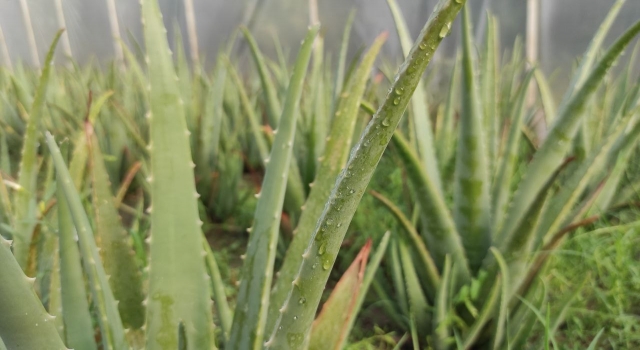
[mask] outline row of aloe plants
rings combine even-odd
[[[494,223],[479,227],[509,211],[502,209],[476,216],[475,209],[504,208],[515,166],[526,166],[518,151],[525,115],[523,96],[532,74],[538,79],[547,120],[551,121],[554,109],[541,73],[530,73],[521,84],[517,78],[521,63],[515,55],[505,82],[497,82],[495,31],[488,39],[482,63],[483,106],[477,101],[471,43],[466,43],[463,55],[463,93],[460,123],[454,123],[456,83],[452,84],[449,103],[436,118],[427,118],[428,106],[410,95],[425,96],[421,76],[441,40],[447,35],[462,2],[441,1],[413,48],[405,30],[399,30],[408,55],[377,112],[364,100],[370,71],[385,36],[379,37],[365,55],[346,69],[347,29],[335,84],[322,66],[322,44],[313,45],[319,28],[311,28],[300,50],[292,76],[283,57],[274,62],[263,57],[248,31],[244,31],[260,79],[248,87],[229,60],[230,45],[218,59],[212,77],[196,66],[191,72],[180,48],[172,59],[155,0],[142,3],[146,54],[138,46],[124,47],[128,66],[127,74],[115,69],[99,75],[90,67],[64,71],[50,68],[55,42],[38,83],[26,68],[3,76],[5,89],[2,143],[2,174],[12,174],[12,158],[21,161],[17,180],[2,188],[4,231],[13,238],[14,261],[8,244],[2,262],[11,268],[1,284],[15,286],[2,297],[1,313],[10,315],[0,327],[0,336],[7,346],[91,348],[215,348],[342,348],[371,284],[380,297],[397,294],[398,305],[388,310],[412,335],[414,345],[453,346],[500,346],[504,339],[522,341],[527,335],[516,333],[535,321],[533,309],[518,306],[518,297],[527,298],[538,289],[517,290],[518,281],[504,282],[522,274],[500,265],[502,253],[513,270],[532,265],[529,283],[539,270],[538,262],[511,261],[512,248],[493,236]],[[346,231],[382,154],[392,138],[415,190],[417,226],[383,197],[406,231],[385,235],[367,266],[368,245],[358,254],[316,319],[316,311]],[[635,91],[628,82],[617,91],[625,98],[625,107],[613,110],[619,103],[608,106],[621,126],[609,130],[581,128],[582,135],[574,148],[586,150],[579,166],[572,162],[580,178],[551,171],[557,182],[536,190],[550,193],[566,183],[578,183],[568,192],[565,211],[600,186],[602,164],[614,161],[617,150],[633,150]],[[229,217],[252,190],[238,191],[244,166],[264,169],[235,307],[230,306],[216,258],[203,237],[211,218]],[[557,215],[557,209],[541,208],[541,198],[534,209],[545,214],[547,228],[527,222],[540,240],[527,246],[529,256],[544,242],[557,245],[562,236],[544,237],[546,232],[560,231],[586,212]],[[484,171],[487,181],[505,186],[491,191],[493,203],[485,193],[477,198],[468,178]],[[605,74],[605,63],[593,68],[593,57],[579,69],[583,81],[574,83],[576,93],[590,72],[597,72],[590,86],[592,91]],[[386,267],[393,276],[392,291],[375,272],[391,241]],[[461,189],[454,193],[454,216],[445,208],[452,188],[443,180],[448,172],[454,173]],[[581,116],[575,103],[588,100],[585,92],[562,104],[574,121]],[[128,238],[116,208],[133,217],[133,234]],[[51,135],[38,158],[37,145],[45,129],[65,142],[58,146]],[[410,134],[408,143],[395,131],[408,104],[410,119],[400,127]],[[41,300],[34,298],[18,266],[29,276],[37,276],[35,288]],[[606,58],[612,60],[632,38],[636,25]],[[87,86],[105,92],[85,106]],[[514,125],[506,138],[490,137],[507,124]],[[482,146],[493,150],[489,161],[479,162]],[[504,331],[505,317],[524,319]],[[369,110],[373,117],[365,128],[360,110]],[[496,260],[481,261],[493,243]],[[596,56],[600,34],[586,57]],[[125,194],[134,192],[142,198],[133,204]],[[96,321],[101,337],[94,338],[92,319]],[[7,153],[23,143],[22,155]],[[469,175],[459,171],[471,165],[477,168]],[[513,156],[497,165],[506,150]],[[608,205],[617,186],[610,184]],[[606,150],[594,153],[602,139]],[[467,218],[482,219],[459,227]],[[306,78],[311,55],[314,63]],[[275,261],[281,265],[275,279]],[[602,203],[588,213],[603,209]]]
[[[388,314],[396,314],[395,323],[415,335],[413,345],[439,348],[512,348],[558,346],[554,337],[579,289],[555,303],[549,303],[550,292],[540,278],[549,258],[570,232],[593,223],[628,204],[628,189],[622,188],[622,180],[640,135],[639,110],[640,96],[638,82],[630,82],[637,49],[617,80],[607,72],[640,31],[640,22],[633,25],[607,50],[601,53],[603,42],[625,1],[616,1],[576,69],[563,101],[556,107],[545,76],[534,68],[527,69],[516,48],[510,62],[500,65],[496,21],[489,17],[488,34],[477,59],[467,11],[462,16],[462,51],[452,70],[449,95],[437,110],[433,136],[420,127],[417,120],[407,130],[395,132],[392,152],[400,159],[413,194],[403,206],[408,212],[379,193],[372,193],[403,226],[403,234],[392,238],[386,273],[381,272],[374,284],[378,296],[394,301],[387,306]],[[410,115],[412,119],[424,119],[426,96],[415,95]],[[403,42],[410,42],[402,19],[393,0],[388,0]],[[550,126],[543,140],[533,130],[538,114]],[[540,104],[527,105],[527,96],[535,80]],[[538,343],[530,343],[538,322],[545,331]],[[460,104],[458,122],[454,124],[456,102]]]

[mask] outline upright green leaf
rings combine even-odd
[[[434,138],[426,98],[426,90],[424,82],[421,80],[418,84],[411,99],[412,117],[415,125],[415,129],[418,146],[418,153],[429,177],[433,183],[438,192],[443,193],[442,185],[433,143]],[[393,16],[403,52],[406,58],[410,53],[412,40],[406,23],[395,0],[386,0]],[[398,95],[402,95],[405,89],[401,86],[394,92]],[[442,31],[443,37],[449,34],[450,27]]]
[[[269,308],[268,325],[272,326],[279,314],[278,310],[286,298],[290,286],[295,277],[305,249],[313,233],[317,218],[321,213],[328,198],[336,178],[346,162],[351,144],[351,135],[354,129],[360,102],[366,86],[371,68],[386,37],[380,36],[366,55],[361,65],[350,82],[345,94],[341,95],[326,146],[325,155],[321,160],[314,185],[306,202],[292,241],[289,246],[272,293],[272,297]]]
[[[47,313],[33,290],[33,284],[35,280],[25,276],[10,250],[11,243],[0,236],[0,263],[2,267],[0,274],[0,285],[2,285],[2,292],[0,296],[0,337],[8,349],[54,349],[59,350],[66,349],[57,331],[53,317]]]
[[[228,349],[257,349],[262,348],[269,301],[269,294],[273,273],[280,220],[287,182],[287,171],[290,165],[297,115],[296,111],[302,92],[302,87],[311,55],[312,42],[319,30],[318,26],[310,29],[301,47],[291,80],[275,140],[272,149],[255,215],[242,273],[242,279],[228,345]]]
[[[328,299],[325,303],[320,313],[313,323],[309,345],[309,349],[314,350],[332,349],[337,350],[342,349],[342,345],[348,337],[350,328],[346,328],[352,318],[355,318],[358,309],[356,308],[361,286],[363,282],[368,256],[371,249],[371,243],[370,239],[360,251],[350,266],[344,273],[336,285]]]
[[[125,328],[140,329],[144,324],[144,317],[145,311],[142,304],[144,297],[142,290],[142,278],[136,264],[134,252],[128,234],[123,226],[118,213],[114,204],[114,198],[111,191],[111,185],[98,142],[91,125],[87,124],[87,136],[91,159],[91,169],[93,189],[93,207],[95,212],[96,228],[96,233],[99,239],[100,252],[106,273],[110,276],[109,282],[118,303],[118,308]]]
[[[78,236],[79,246],[85,272],[88,276],[94,303],[97,307],[98,319],[101,329],[104,348],[119,350],[129,348],[125,338],[125,334],[121,319],[117,309],[117,304],[107,280],[107,276],[102,265],[90,223],[81,201],[78,191],[74,185],[61,153],[52,136],[47,132],[45,136],[56,170],[58,180],[57,184],[62,187]]]
[[[448,32],[452,22],[464,4],[464,0],[459,3],[449,0],[439,2],[436,10],[426,24],[406,61],[401,67],[382,105],[365,130],[359,142],[355,145],[345,169],[338,178],[325,207],[318,220],[312,236],[296,276],[293,281],[280,313],[265,347],[278,349],[301,348],[307,344],[309,331],[324,287],[339,250],[348,226],[362,197],[378,163],[405,111],[410,99],[437,47]]]
[[[20,266],[26,270],[29,248],[36,223],[35,211],[36,201],[38,164],[37,157],[37,151],[40,125],[43,118],[44,108],[52,67],[54,52],[63,30],[59,30],[56,34],[45,59],[44,68],[40,77],[35,97],[31,106],[23,142],[18,182],[20,187],[14,198],[15,204],[15,219],[16,229],[13,237],[14,241],[13,251]]]
[[[62,303],[62,315],[64,326],[66,344],[73,349],[82,349],[93,350],[97,349],[86,290],[78,248],[75,238],[75,230],[68,204],[61,185],[57,189],[59,245],[60,271],[60,283]]]
[[[468,6],[463,10],[462,19],[463,50],[462,63],[462,87],[463,95],[460,122],[460,133],[458,141],[454,182],[454,198],[453,217],[465,249],[471,270],[476,271],[480,266],[491,243],[490,219],[491,215],[489,192],[490,183],[487,168],[486,147],[481,107],[479,103],[476,78],[476,70],[474,66],[472,38],[469,10]]]
[[[178,79],[174,70],[160,11],[156,0],[143,0],[142,5],[142,15],[149,73],[151,173],[150,178],[152,199],[149,275],[149,295],[146,301],[147,311],[147,349],[176,349],[178,345],[178,327],[183,323],[188,350],[214,348],[211,302],[209,298],[208,287],[201,236],[201,222],[199,218],[189,138],[181,94],[176,83]]]

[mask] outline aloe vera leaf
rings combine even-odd
[[[541,101],[545,116],[546,125],[550,125],[553,123],[553,119],[556,115],[556,104],[553,97],[553,94],[549,85],[549,83],[542,71],[537,69],[534,73],[534,75],[539,92]]]
[[[0,273],[0,283],[3,287],[0,297],[0,336],[6,347],[10,349],[67,349],[57,331],[53,317],[47,313],[33,290],[34,279],[29,278],[25,275],[10,250],[11,243],[0,236],[0,263],[2,267],[2,273]]]
[[[267,318],[267,311],[274,264],[281,212],[285,194],[287,178],[287,171],[289,167],[297,117],[296,111],[301,96],[304,79],[311,55],[313,41],[319,30],[319,25],[310,29],[302,44],[288,90],[278,130],[272,149],[255,215],[242,273],[243,278],[240,287],[228,345],[229,349],[261,349]]]
[[[206,252],[206,263],[211,279],[214,299],[216,308],[220,322],[220,326],[222,330],[224,340],[228,339],[229,332],[232,324],[233,314],[228,304],[224,288],[224,282],[222,278],[214,255],[205,237],[203,241],[204,248]]]
[[[374,254],[369,260],[370,261],[366,268],[364,275],[353,310],[352,317],[350,317],[345,325],[345,334],[350,334],[352,328],[356,320],[357,315],[361,309],[366,296],[373,281],[381,261],[385,254],[391,237],[391,232],[387,231],[382,238]],[[343,349],[348,339],[344,337],[341,342],[336,345],[336,349]]]
[[[433,317],[432,327],[433,329],[432,333],[434,336],[434,349],[448,349],[447,339],[451,337],[451,328],[448,323],[448,319],[450,308],[452,264],[452,262],[448,254],[445,259],[442,277],[442,282],[439,287],[436,294]]]
[[[499,299],[502,286],[502,276],[498,275],[493,281],[493,285],[491,290],[488,295],[484,297],[485,303],[480,312],[469,329],[463,341],[463,349],[469,349],[476,342],[484,327],[492,318],[499,305],[497,303]]]
[[[9,153],[8,149],[7,136],[4,130],[0,134],[0,170],[6,174],[11,174],[11,165]]]
[[[51,257],[51,269],[49,273],[50,278],[49,289],[49,300],[48,311],[55,318],[54,320],[55,326],[61,338],[65,339],[64,322],[62,314],[62,301],[61,297],[60,274],[59,243],[58,237],[51,239],[53,247]]]
[[[223,60],[220,56],[216,63],[212,86],[209,89],[209,96],[206,102],[205,100],[204,115],[202,119],[201,131],[200,135],[202,148],[201,152],[202,158],[200,163],[207,164],[211,167],[215,167],[218,156],[220,147],[221,124],[224,114],[223,104],[224,100],[224,90],[227,79],[227,72],[226,67],[222,62]]]
[[[497,165],[498,135],[500,131],[498,127],[498,118],[499,114],[498,109],[498,87],[497,83],[498,77],[498,50],[496,42],[498,41],[497,20],[494,15],[488,14],[487,27],[481,70],[481,90],[483,106],[483,117],[484,125],[487,156],[487,168],[490,181]]]
[[[349,47],[349,41],[353,24],[355,17],[356,12],[353,8],[349,14],[345,23],[345,27],[343,31],[343,34],[340,48],[334,87],[334,100],[338,101],[338,97],[342,92],[343,88],[346,82],[345,79],[345,72],[346,60]]]
[[[421,330],[426,330],[430,328],[429,311],[429,304],[422,288],[409,250],[407,244],[404,240],[398,240],[398,247],[407,294],[409,305],[409,314],[413,315],[417,328]],[[442,287],[443,283],[439,285]]]
[[[146,0],[141,3],[150,82],[149,88],[150,110],[151,197],[153,209],[151,213],[151,225],[153,232],[150,237],[149,296],[146,301],[147,311],[147,349],[172,349],[178,346],[178,329],[181,322],[184,326],[188,349],[214,349],[212,313],[208,290],[208,280],[204,263],[200,221],[198,211],[190,148],[190,143],[181,95],[176,84],[176,77],[158,4],[156,0]]]
[[[249,45],[254,62],[256,65],[260,79],[261,84],[264,95],[266,110],[269,122],[272,128],[277,128],[281,112],[281,107],[280,102],[277,97],[276,90],[262,54],[255,40],[246,27],[239,28],[242,32]]]
[[[381,36],[375,42],[364,58],[362,63],[347,89],[347,93],[340,98],[325,150],[325,156],[320,160],[320,164],[313,187],[305,204],[292,241],[289,246],[272,292],[267,325],[270,327],[279,315],[278,309],[285,300],[291,283],[294,279],[302,259],[302,255],[314,231],[317,218],[321,213],[328,198],[336,178],[346,162],[351,144],[351,136],[355,127],[359,104],[365,89],[371,68],[386,37]]]
[[[229,76],[236,86],[242,108],[248,120],[259,154],[262,160],[266,163],[269,161],[269,148],[257,116],[256,116],[255,111],[250,101],[245,88],[237,72],[229,61],[225,61]]]
[[[74,144],[75,146],[70,164],[69,165],[69,171],[73,180],[74,185],[79,189],[83,188],[83,182],[86,170],[87,170],[87,161],[89,158],[89,151],[87,147],[87,137],[84,130],[77,133],[76,139]],[[103,106],[109,98],[113,95],[113,91],[109,91],[102,94],[91,106],[89,110],[87,119],[89,123],[94,124]]]
[[[593,95],[604,76],[625,48],[640,31],[640,22],[636,22],[617,40],[591,72],[588,78],[566,106],[559,111],[556,120],[545,141],[537,152],[529,166],[526,174],[520,183],[512,201],[512,204],[505,219],[505,223],[499,234],[497,241],[506,242],[512,240],[515,234],[514,230],[522,219],[524,214],[546,182],[561,163],[571,144],[571,140],[576,133],[588,99]]]
[[[93,206],[95,213],[96,227],[96,233],[99,238],[100,252],[106,273],[110,276],[109,283],[112,289],[114,296],[118,302],[118,309],[124,326],[128,328],[139,329],[144,325],[144,317],[145,311],[142,304],[144,297],[142,290],[142,280],[140,272],[137,268],[134,252],[127,233],[122,224],[115,206],[110,183],[100,148],[91,126],[87,124],[87,135],[90,150],[92,182],[93,186]]]
[[[560,109],[563,110],[570,104],[574,94],[580,90],[592,73],[592,69],[602,45],[609,31],[626,0],[617,0],[611,8],[604,20],[593,37],[586,51],[581,60],[580,66],[578,68],[575,72],[569,85],[568,90],[564,96]]]
[[[606,182],[590,207],[586,215],[589,216],[606,211],[610,207],[611,203],[617,192],[623,177],[629,166],[629,161],[633,155],[640,135],[640,115],[636,114],[631,118],[633,119],[616,141],[609,151],[607,162],[603,169],[611,169]],[[625,125],[624,121],[621,125]]]
[[[7,187],[1,172],[0,173],[0,204],[1,202],[0,208],[3,212],[3,216],[6,216],[6,221],[10,227],[15,227],[13,220],[15,218],[13,214],[13,208]]]
[[[397,151],[407,170],[408,177],[412,184],[425,221],[426,226],[423,235],[431,254],[437,266],[443,266],[445,256],[450,253],[457,263],[455,267],[456,273],[460,277],[459,281],[466,281],[471,277],[465,252],[456,229],[453,219],[442,196],[438,194],[430,180],[426,175],[417,158],[405,139],[397,131],[392,138]]]
[[[47,54],[34,99],[30,109],[29,116],[23,141],[18,182],[20,190],[16,192],[14,199],[15,229],[13,237],[13,252],[19,265],[23,268],[27,267],[28,254],[32,236],[36,223],[35,213],[33,209],[35,205],[37,188],[37,175],[38,171],[37,158],[38,138],[41,121],[43,119],[46,96],[52,69],[52,62],[56,46],[63,31],[59,30],[56,34]]]
[[[71,214],[62,186],[58,186],[57,191],[58,221],[59,245],[60,275],[61,301],[66,344],[73,349],[82,349],[93,350],[97,349],[91,317],[89,310],[89,304],[80,260]]]
[[[357,301],[363,281],[367,262],[371,247],[371,240],[368,240],[356,257],[348,269],[344,273],[332,291],[328,299],[324,304],[318,316],[313,322],[308,349],[329,349],[340,350],[342,345],[348,337],[350,329],[346,327],[350,322],[350,319],[355,318],[358,310],[356,307]]]
[[[469,10],[467,6],[462,13],[463,48],[462,63],[462,109],[456,159],[456,170],[454,176],[454,194],[453,217],[465,250],[470,269],[474,272],[479,268],[491,243],[491,205],[489,196],[490,184],[487,166],[485,137],[484,133],[482,113],[479,102],[475,69],[472,56],[474,51],[472,43],[472,37]]]
[[[418,149],[418,153],[425,168],[427,176],[431,178],[436,190],[441,194],[443,193],[442,185],[433,143],[434,138],[426,98],[426,90],[424,82],[421,78],[411,97],[412,119],[415,125],[415,131],[417,139]],[[392,13],[404,56],[408,57],[412,48],[412,40],[407,25],[395,0],[387,0],[388,5]],[[401,86],[394,92],[399,96],[404,93],[404,88]],[[448,32],[442,34],[448,36]],[[422,74],[418,75],[422,78]]]
[[[93,299],[98,309],[98,321],[101,328],[103,345],[107,348],[112,348],[116,350],[129,348],[125,338],[125,334],[121,319],[117,309],[117,304],[107,280],[107,276],[101,262],[91,226],[77,190],[74,185],[61,153],[52,136],[47,132],[45,136],[56,170],[58,178],[58,186],[62,187],[78,236],[80,252],[83,259],[85,272],[88,276]]]
[[[503,152],[498,163],[498,171],[491,190],[491,204],[493,224],[495,231],[499,231],[507,209],[511,186],[513,180],[514,170],[518,159],[520,146],[520,141],[522,137],[522,131],[526,109],[525,102],[530,82],[535,71],[530,71],[525,78],[520,86],[515,98],[515,102],[512,106],[512,110],[508,138]]]
[[[507,321],[507,317],[509,312],[508,308],[511,290],[510,282],[512,276],[510,273],[507,263],[499,250],[491,246],[490,251],[497,262],[500,270],[500,277],[502,281],[500,301],[493,339],[493,349],[496,349],[500,346],[504,339],[505,329],[505,325]]]
[[[400,209],[396,206],[387,198],[377,192],[371,191],[370,193],[386,207],[408,234],[406,239],[411,242],[412,247],[416,250],[419,257],[423,264],[422,268],[426,271],[429,278],[428,282],[432,289],[436,291],[440,284],[440,274],[427,248],[410,220],[404,215]]]
[[[443,113],[443,119],[441,133],[436,136],[436,144],[441,145],[437,150],[440,164],[442,169],[446,169],[451,159],[455,153],[456,144],[455,131],[455,127],[454,123],[455,119],[455,110],[456,96],[459,96],[460,72],[460,60],[456,57],[453,67],[447,96]]]
[[[601,173],[603,168],[607,167],[609,158],[616,159],[618,152],[612,153],[612,149],[626,127],[626,123],[620,123],[615,131],[600,147],[599,151],[592,154],[589,158],[582,162],[578,168],[573,171],[571,175],[563,184],[559,191],[552,199],[542,215],[541,222],[536,235],[538,241],[547,240],[560,229],[562,225],[568,224],[571,220],[570,216],[576,204],[587,187],[595,176]],[[640,126],[636,131],[636,138],[640,130]]]

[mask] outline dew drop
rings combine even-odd
[[[322,243],[319,248],[318,253],[319,255],[323,255],[325,253],[326,249],[326,243]]]
[[[302,297],[301,297],[298,302],[299,302],[300,305],[302,305],[306,303],[306,298]]]
[[[327,219],[326,223],[328,224],[326,225],[332,225],[333,223],[333,219]]]
[[[299,318],[296,316],[294,316],[293,319],[296,320]]]
[[[445,38],[449,33],[451,29],[451,23],[447,23],[446,25],[442,27],[440,32],[439,34],[440,38]]]
[[[397,106],[397,104],[398,106],[400,102],[400,98],[397,98],[393,100],[393,104]]]
[[[323,270],[327,270],[331,267],[331,263],[329,259],[328,259],[323,262]]]
[[[425,50],[427,46],[428,45],[424,42],[420,43],[419,46],[420,50]],[[458,1],[460,0],[456,0]]]
[[[399,87],[401,88],[397,88],[396,87],[395,92],[397,95],[402,95],[404,92],[404,87]]]
[[[388,119],[384,119],[381,124],[386,127],[390,126],[390,121]],[[395,104],[395,101],[394,102]]]

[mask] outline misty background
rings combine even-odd
[[[200,55],[206,62],[211,63],[218,49],[224,45],[238,25],[247,19],[248,7],[258,5],[250,27],[261,48],[271,57],[275,57],[274,40],[276,36],[287,50],[294,53],[309,24],[308,0],[193,0]],[[573,62],[586,48],[591,38],[613,4],[615,0],[540,0],[539,64],[547,73],[568,76]],[[389,31],[391,35],[384,49],[389,57],[400,57],[400,49],[391,15],[386,0],[318,0],[319,17],[328,55],[337,56],[346,20],[351,10],[356,11],[351,40],[351,53],[363,45],[367,45],[382,31]],[[74,60],[83,63],[93,60],[103,63],[113,60],[114,50],[108,15],[107,0],[60,0]],[[40,61],[59,27],[54,0],[0,0],[0,24],[11,61],[29,63],[30,52],[20,1],[27,1]],[[498,16],[503,50],[509,50],[517,36],[525,37],[526,19],[526,0],[470,0],[478,39],[482,39],[486,10]],[[135,42],[143,44],[138,0],[115,0],[121,38],[129,45]],[[179,28],[184,38],[185,52],[189,53],[183,0],[159,0],[170,42],[174,43],[175,29]],[[414,36],[418,33],[433,10],[437,0],[397,0]],[[640,0],[633,0],[626,3],[608,39],[608,44],[640,17]],[[439,52],[441,58],[451,57],[460,38],[456,27]],[[62,58],[62,50],[57,49],[59,63]]]

